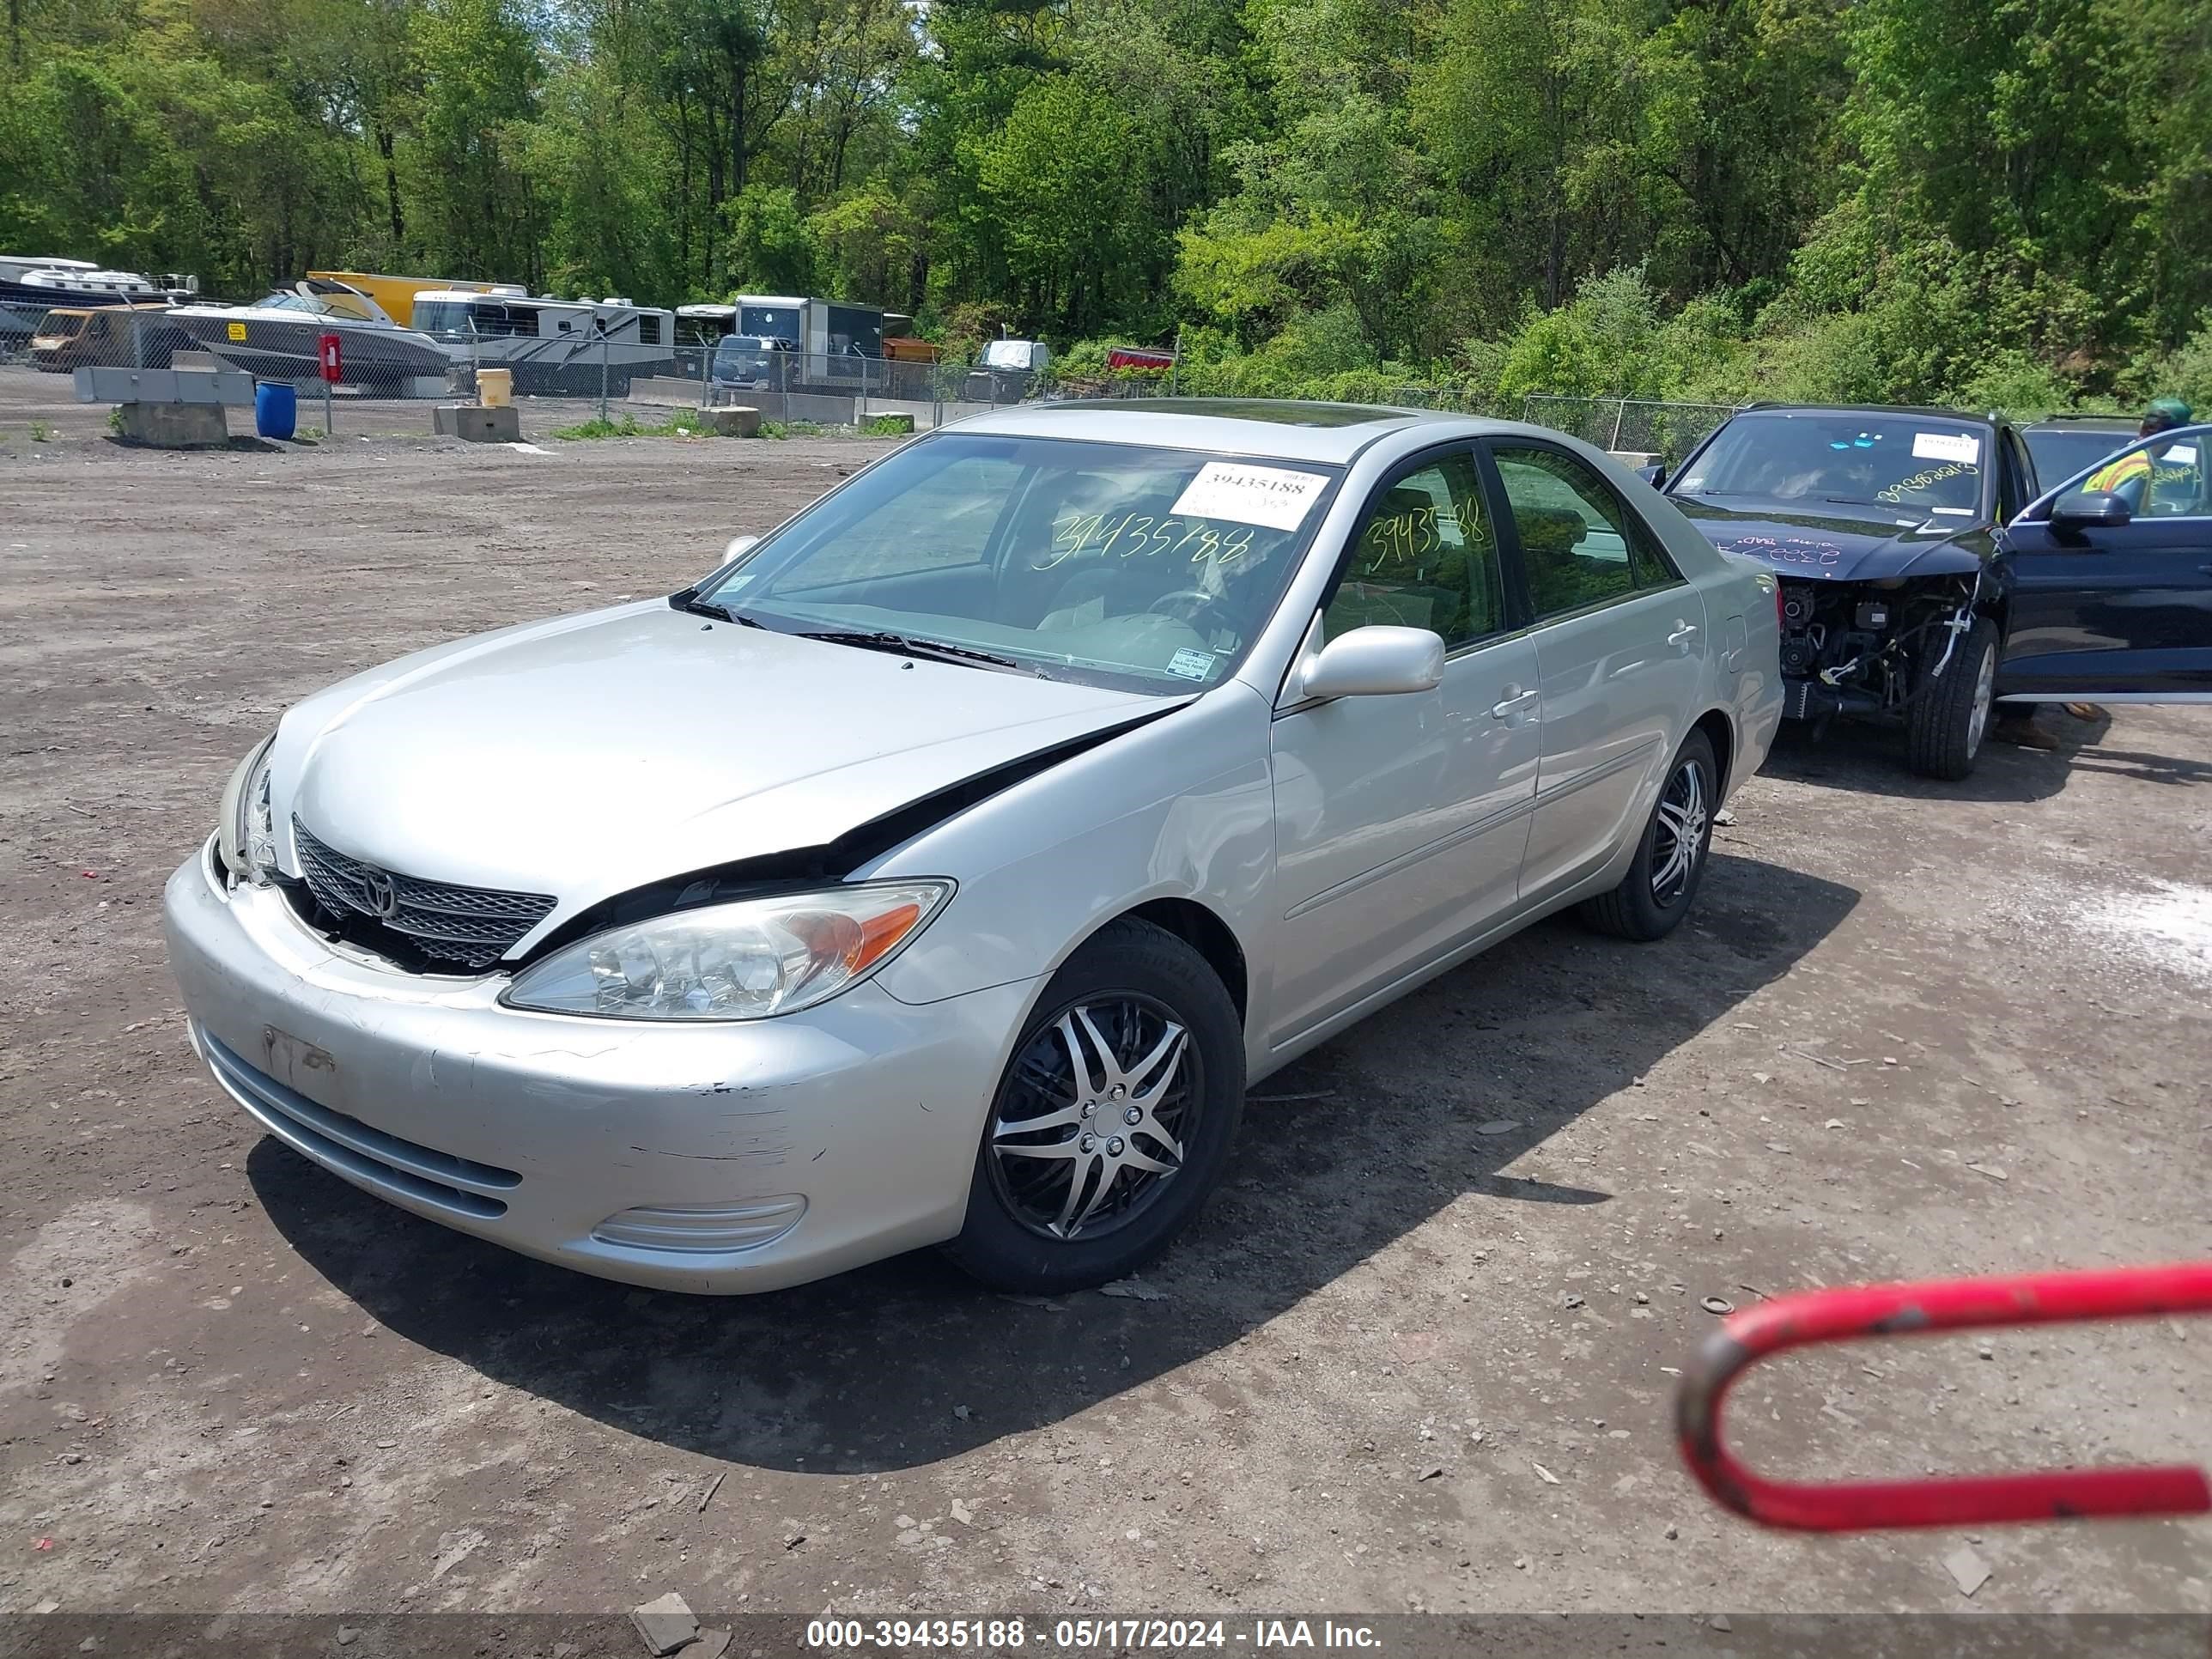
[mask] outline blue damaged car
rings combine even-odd
[[[1655,467],[1644,473],[1723,552],[1755,562],[1778,575],[1785,717],[1820,723],[1838,717],[1881,720],[1903,728],[1908,766],[1923,775],[1957,781],[1972,770],[1995,703],[2212,702],[2212,512],[2197,445],[2212,432],[2194,427],[2136,441],[2070,480],[2041,482],[2022,434],[2005,419],[1925,409],[1753,405],[1705,439],[1669,476]]]

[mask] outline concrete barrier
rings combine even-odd
[[[927,430],[935,425],[947,424],[971,415],[989,412],[992,404],[962,401],[930,402],[926,400],[898,399],[872,396],[861,400],[856,419],[862,422],[886,415],[905,415],[912,419],[914,431]]]
[[[131,402],[118,404],[119,421],[118,435],[127,442],[170,448],[223,447],[230,441],[226,407],[218,403]]]
[[[702,430],[711,430],[723,435],[757,438],[761,430],[762,415],[760,409],[749,406],[730,406],[697,411]]]
[[[699,381],[663,376],[639,376],[632,379],[622,401],[655,407],[694,408],[700,406],[702,388]]]
[[[114,404],[118,410],[118,435],[128,442],[171,448],[225,447],[229,441],[227,407],[251,405],[255,394],[252,377],[236,370],[142,369],[86,365],[73,371],[73,384],[78,402]]]
[[[102,366],[83,366],[73,370],[73,383],[77,402],[124,404],[131,403],[215,404],[238,407],[252,406],[254,398],[253,377],[238,370],[143,369]]]
[[[439,404],[434,409],[434,434],[479,442],[520,442],[519,410],[512,404],[495,407],[471,404]]]

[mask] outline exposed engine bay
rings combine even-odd
[[[1917,579],[1893,578],[1860,582],[1781,580],[1779,592],[1782,628],[1780,665],[1785,689],[1784,714],[1788,718],[1818,720],[1838,715],[1899,716],[1934,686],[1972,621],[1984,586],[1978,572]]]

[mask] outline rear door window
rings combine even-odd
[[[1490,449],[1516,534],[1533,615],[1540,621],[1674,585],[1682,580],[1664,552],[1618,495],[1589,466],[1565,452],[1534,445],[1493,444]]]
[[[1372,501],[1323,618],[1324,637],[1331,639],[1359,626],[1382,624],[1423,628],[1437,633],[1451,650],[1500,631],[1504,623],[1504,592],[1497,538],[1486,507],[1472,452],[1451,453],[1385,486]]]

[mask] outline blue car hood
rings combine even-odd
[[[1749,559],[1784,577],[1797,580],[1865,581],[1972,573],[1993,556],[1994,544],[1990,525],[1978,520],[1936,518],[1911,526],[1887,519],[1791,511],[1778,503],[1746,501],[1741,507],[1725,507],[1696,496],[1670,494],[1668,497],[1722,552]]]

